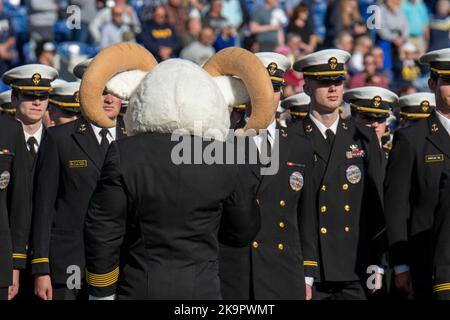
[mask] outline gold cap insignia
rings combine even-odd
[[[40,74],[38,73],[36,73],[32,75],[32,81],[36,86],[40,84],[42,78]]]
[[[271,62],[268,66],[267,69],[270,75],[274,76],[278,68],[277,64],[275,62]]]
[[[381,104],[382,100],[383,99],[379,96],[375,96],[373,99],[373,105],[375,108],[379,108]]]
[[[331,57],[328,61],[328,63],[331,69],[334,70],[336,69],[338,63],[337,58],[333,57]]]
[[[425,100],[421,102],[420,105],[422,112],[424,112],[424,113],[428,111],[430,107],[430,105],[429,101]]]

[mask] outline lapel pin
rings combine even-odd
[[[438,131],[438,127],[437,124],[432,124],[431,128],[432,132],[437,132]]]
[[[346,122],[342,122],[342,126],[344,130],[348,130],[348,128]]]
[[[78,130],[80,133],[84,133],[86,131],[86,127],[85,124],[81,124]]]
[[[310,133],[311,131],[312,133],[312,126],[311,125],[307,125],[306,128],[306,132]]]

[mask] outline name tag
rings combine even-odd
[[[87,160],[69,160],[69,168],[82,168],[87,167]]]
[[[426,155],[425,158],[425,162],[429,163],[438,162],[442,162],[444,161],[444,157],[443,154],[438,154],[434,155]]]

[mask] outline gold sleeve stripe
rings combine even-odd
[[[40,263],[49,263],[49,259],[47,258],[36,258],[38,259],[34,259],[30,262],[33,264]]]
[[[88,271],[86,271],[86,278],[89,285],[97,287],[106,287],[111,285],[117,282],[119,274],[119,269],[117,266],[114,270],[108,273],[104,274],[97,274],[91,273]]]
[[[386,231],[386,228],[384,228],[370,240],[372,240],[372,241],[376,239],[377,238]]]
[[[444,284],[439,284],[434,286],[433,289],[434,292],[445,291],[446,291],[450,290],[450,283],[442,283]]]
[[[318,266],[318,262],[314,261],[304,261],[304,266],[313,266],[317,267]]]
[[[26,254],[14,253],[13,254],[13,258],[16,259],[26,259],[27,257],[27,255]]]

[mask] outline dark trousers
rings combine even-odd
[[[368,300],[369,296],[369,293],[366,287],[359,281],[347,281],[345,282],[325,282],[315,283],[313,289],[313,299],[316,300]]]
[[[53,285],[53,295],[52,300],[87,300],[88,296],[86,290],[83,288],[79,289],[68,289],[66,285],[60,285],[57,284]]]
[[[0,301],[3,300],[7,300],[8,298],[8,287],[4,288],[6,287],[1,287],[0,290]]]

